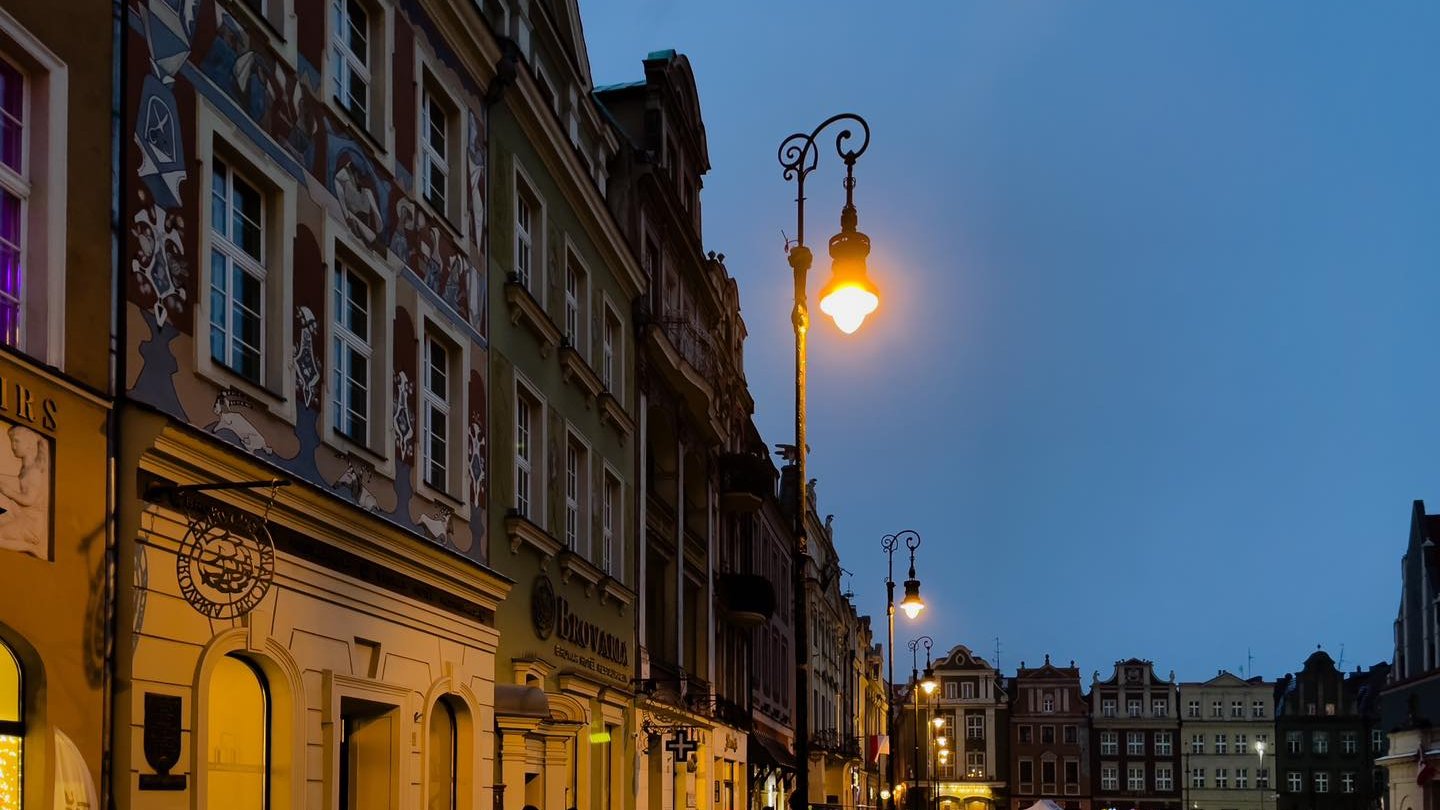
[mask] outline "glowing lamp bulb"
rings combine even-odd
[[[821,298],[820,307],[822,311],[833,319],[837,327],[846,334],[853,334],[862,324],[866,317],[878,308],[878,296],[873,292],[860,285],[847,283],[830,290]]]

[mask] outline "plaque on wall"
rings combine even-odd
[[[0,422],[0,504],[0,550],[15,551],[49,561],[52,553],[52,514],[51,505],[54,479],[53,466],[53,440],[33,428],[4,420]]]
[[[186,789],[187,775],[168,773],[179,761],[181,749],[182,715],[182,699],[178,696],[147,692],[144,696],[144,714],[143,749],[146,760],[155,773],[139,775],[139,789],[144,790],[157,790],[176,791]]]

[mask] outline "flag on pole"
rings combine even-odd
[[[1423,740],[1417,745],[1417,766],[1416,785],[1424,785],[1434,777],[1436,770],[1434,766],[1429,763],[1425,745]]]
[[[872,764],[878,763],[879,757],[890,753],[889,739],[889,735],[870,735],[868,749],[868,761]]]

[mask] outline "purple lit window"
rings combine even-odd
[[[24,287],[23,254],[25,223],[25,198],[28,192],[28,180],[24,159],[24,76],[13,66],[0,59],[0,164],[4,164],[0,171],[0,341],[11,346],[19,346],[22,329],[22,299]]]

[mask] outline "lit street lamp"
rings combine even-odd
[[[844,122],[835,139],[835,150],[845,166],[846,203],[841,211],[841,231],[829,241],[829,251],[832,258],[832,277],[821,291],[820,309],[833,318],[842,331],[852,334],[878,305],[877,290],[867,277],[865,264],[870,248],[869,238],[856,229],[858,218],[853,202],[854,164],[868,147],[870,137],[868,124],[857,115],[846,113],[828,118],[808,134],[798,132],[783,139],[777,152],[785,180],[796,182],[797,226],[795,244],[788,249],[788,260],[794,276],[794,304],[791,317],[795,336],[795,431],[794,454],[796,497],[794,520],[795,548],[792,570],[796,679],[794,719],[799,788],[791,795],[792,810],[808,810],[809,723],[810,665],[805,569],[809,553],[804,519],[808,510],[806,467],[806,384],[809,317],[806,281],[814,257],[805,243],[805,181],[818,164],[817,136],[831,125]],[[863,134],[857,146],[851,146],[853,123]]]
[[[916,799],[912,801],[912,806],[918,809],[920,805],[920,795],[919,786],[922,761],[920,755],[921,748],[919,738],[921,727],[919,711],[919,699],[921,690],[928,696],[933,694],[938,687],[931,664],[931,650],[933,646],[933,639],[927,635],[923,635],[907,643],[912,655],[912,691],[914,711],[912,769],[915,775]],[[927,663],[922,677],[918,669],[918,660],[917,651],[922,645],[925,649]]]
[[[909,574],[905,584],[905,596],[901,606],[908,618],[914,619],[925,608],[920,596],[920,585],[915,573],[915,552],[921,543],[921,536],[913,530],[905,530],[882,537],[882,550],[886,553],[888,561],[888,572],[886,580],[887,600],[887,649],[888,672],[886,690],[887,716],[886,732],[890,745],[890,751],[887,755],[887,776],[890,784],[896,784],[894,747],[896,743],[894,732],[895,711],[893,706],[895,585],[893,559],[902,538],[910,556]],[[894,810],[894,804],[890,803],[890,810]]]
[[[1256,782],[1259,799],[1259,810],[1264,810],[1264,789],[1262,779],[1262,774],[1264,770],[1264,766],[1265,744],[1264,740],[1257,740],[1255,746],[1258,757],[1258,762],[1256,776]]]

